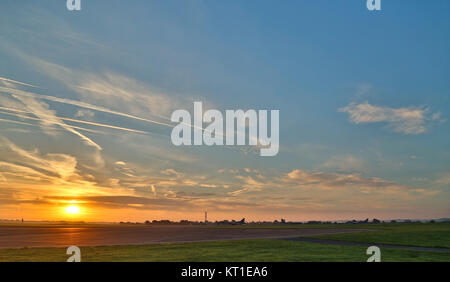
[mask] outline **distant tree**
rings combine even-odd
[[[322,224],[322,222],[320,221],[308,221],[307,224]]]

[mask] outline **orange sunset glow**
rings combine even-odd
[[[65,208],[66,213],[72,215],[76,215],[80,213],[80,208],[78,206],[72,205]]]

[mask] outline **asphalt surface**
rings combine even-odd
[[[139,226],[98,226],[92,227],[88,226],[78,227],[55,227],[7,226],[0,226],[0,248],[45,247],[90,246],[113,245],[129,245],[186,242],[213,241],[246,239],[269,238],[290,238],[302,236],[307,236],[364,231],[356,229],[329,229],[275,228],[268,229],[252,228],[207,228],[199,226],[149,226],[141,225]]]

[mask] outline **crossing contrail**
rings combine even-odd
[[[133,129],[105,124],[87,121],[62,117],[56,116],[57,119],[64,120],[79,123],[96,126],[101,127],[109,128],[119,130],[145,134],[149,132]],[[30,111],[21,110],[5,107],[1,107],[0,105],[0,110],[6,111],[10,111],[19,113],[32,114],[32,112]],[[22,114],[21,117],[25,117]]]
[[[17,89],[14,89],[0,86],[0,91],[6,93],[19,95],[41,99],[60,103],[67,104],[79,107],[111,114],[129,118],[146,122],[156,124],[173,128],[174,125],[149,119],[143,118],[128,114],[112,110],[104,107],[98,106],[83,102],[70,99],[62,98],[34,93]]]

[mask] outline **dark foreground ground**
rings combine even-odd
[[[135,226],[90,226],[89,225],[76,227],[66,226],[0,226],[0,248],[46,247],[87,246],[126,245],[135,245],[165,243],[235,240],[241,239],[282,238],[334,234],[363,231],[363,229],[345,229],[289,228],[208,228],[201,226],[147,226],[143,225]]]
[[[221,227],[183,226],[147,226],[61,225],[44,226],[40,225],[28,226],[0,226],[0,257],[0,261],[46,261],[65,262],[69,256],[65,253],[68,245],[79,245],[81,250],[81,261],[124,261],[135,262],[139,261],[218,262],[265,262],[270,261],[293,262],[305,261],[312,262],[324,262],[343,261],[364,262],[370,257],[366,254],[367,246],[377,245],[381,251],[381,261],[404,262],[450,262],[450,223],[402,223],[398,224],[326,225],[278,225],[260,226],[252,225]],[[25,246],[49,246],[53,247],[22,247]]]

